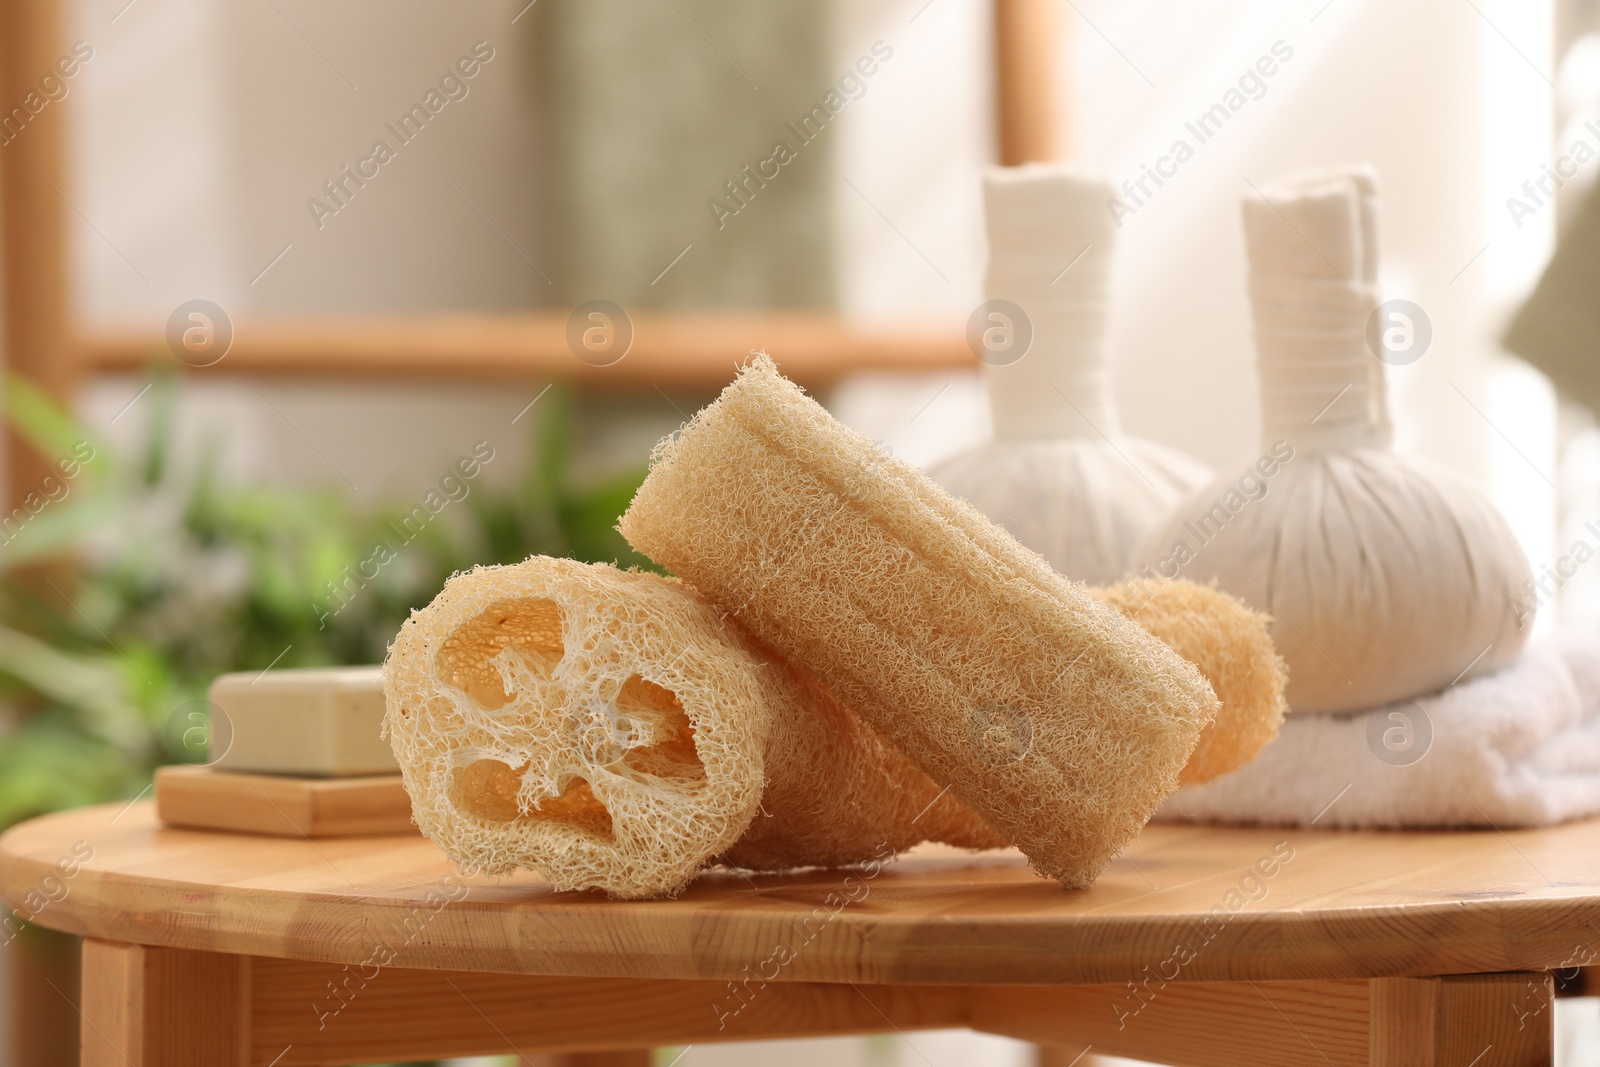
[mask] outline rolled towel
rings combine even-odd
[[[698,870],[715,859],[763,870],[859,863],[928,839],[971,848],[1001,847],[1006,841],[845,709],[823,688],[766,651],[734,620],[674,579],[567,560],[535,557],[515,566],[481,567],[451,579],[435,600],[404,623],[385,664],[386,728],[418,825],[454,862],[494,875],[522,867],[538,870],[558,890],[597,888],[624,899],[678,893]]]
[[[1316,826],[1320,828],[1532,827],[1600,814],[1600,636],[1567,629],[1530,645],[1514,665],[1420,698],[1386,704],[1368,713],[1292,716],[1253,764],[1211,783],[1183,789],[1162,804],[1157,820]]]
[[[763,355],[680,433],[659,445],[649,474],[619,526],[629,543],[731,611],[780,654],[812,671],[846,704],[1023,851],[1037,870],[1070,886],[1087,886],[1141,827],[1162,797],[1172,791],[1202,729],[1214,719],[1219,703],[1199,671],[1147,632],[1104,605],[914,467],[882,454],[869,440],[847,429],[791,383]]]

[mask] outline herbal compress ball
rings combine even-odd
[[[1118,231],[1104,207],[1113,194],[1108,184],[1064,164],[1032,164],[990,170],[984,183],[989,252],[986,297],[1013,303],[1025,320],[1012,328],[1031,331],[1031,345],[1020,359],[996,352],[985,370],[996,440],[944,461],[930,473],[944,488],[967,500],[1070,578],[1100,584],[1121,579],[1141,539],[1163,520],[1183,497],[1210,478],[1208,469],[1183,453],[1121,432],[1112,389],[1112,369],[1107,348],[1111,266]]]
[[[1219,704],[1200,672],[1157,639],[1054,571],[1047,562],[912,466],[884,455],[868,440],[841,425],[761,356],[679,433],[658,446],[653,467],[619,526],[631,544],[728,609],[777,652],[815,673],[841,700],[1024,852],[1036,869],[1071,886],[1087,885],[1141,827],[1177,777]]]
[[[620,898],[673,894],[714,858],[758,869],[855,863],[929,839],[975,848],[999,847],[1005,841],[811,681],[761,648],[737,622],[671,578],[536,556],[521,565],[479,568],[451,579],[436,599],[405,622],[385,663],[386,728],[421,830],[457,863],[492,874],[535,868],[558,889],[600,888]]]
[[[1376,183],[1369,171],[1303,175],[1267,187],[1244,203],[1250,290],[1260,368],[1264,457],[1196,492],[1142,546],[1135,561],[1162,575],[1208,581],[1275,617],[1274,638],[1289,668],[1288,701],[1293,712],[1350,712],[1435,691],[1466,675],[1492,670],[1514,662],[1532,627],[1518,609],[1530,566],[1503,516],[1481,492],[1444,469],[1393,453],[1384,366],[1368,345],[1367,332],[1377,306]]]

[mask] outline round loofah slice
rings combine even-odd
[[[385,663],[386,728],[421,830],[457,863],[492,874],[533,867],[560,890],[597,887],[625,899],[673,894],[713,857],[760,869],[855,863],[929,839],[975,848],[1000,847],[1002,839],[839,705],[825,689],[766,652],[739,624],[674,579],[536,556],[520,565],[479,568],[451,579],[436,599],[405,622]]]
[[[1097,598],[1119,610],[1199,668],[1222,703],[1214,722],[1201,733],[1197,746],[1179,776],[1184,785],[1208,782],[1249,764],[1278,734],[1286,713],[1287,668],[1276,649],[1270,632],[1271,616],[1251,610],[1243,602],[1213,587],[1184,580],[1136,579],[1115,586],[1090,590]]]
[[[811,671],[851,708],[1022,850],[1038,871],[1076,887],[1089,884],[1178,783],[1178,774],[1218,704],[1200,672],[1148,633],[1052,570],[1049,564],[912,466],[882,454],[870,441],[841,425],[760,357],[679,434],[658,446],[651,472],[620,524],[632,544],[729,609],[775,650]]]

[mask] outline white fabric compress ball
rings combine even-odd
[[[1116,230],[1106,209],[1111,187],[1057,163],[990,170],[985,183],[989,260],[985,288],[990,301],[1006,300],[1021,308],[1032,335],[1031,345],[1018,361],[1007,351],[992,352],[986,371],[996,440],[945,461],[930,473],[945,488],[966,499],[1068,577],[1101,585],[1121,579],[1140,540],[1184,495],[1210,477],[1207,468],[1180,452],[1121,433],[1113,399],[1106,338],[1109,275]]]
[[[1361,170],[1293,178],[1245,201],[1244,216],[1264,421],[1262,457],[1192,494],[1138,550],[1138,563],[1162,575],[1208,581],[1275,616],[1274,638],[1289,667],[1288,701],[1293,712],[1347,712],[1414,697],[1515,661],[1531,629],[1530,613],[1519,607],[1530,565],[1504,518],[1486,496],[1452,472],[1393,452],[1383,366],[1366,344],[1366,326],[1377,304],[1376,183],[1370,172]]]

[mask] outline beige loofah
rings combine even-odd
[[[1090,588],[1095,597],[1119,610],[1199,668],[1222,703],[1214,722],[1201,733],[1198,744],[1179,776],[1184,785],[1209,782],[1249,764],[1278,733],[1284,719],[1287,671],[1270,635],[1271,616],[1251,610],[1241,601],[1215,588],[1184,580],[1137,579],[1106,588]]]
[[[841,425],[760,357],[678,435],[658,447],[650,473],[620,525],[630,543],[739,615],[757,635],[827,684],[844,702],[1022,849],[1037,870],[1075,887],[1089,884],[1177,784],[1179,772],[1218,705],[1200,672],[1143,630],[1053,571],[1049,564],[908,464],[883,455],[871,442]]]
[[[452,578],[438,597],[404,624],[385,663],[386,728],[421,830],[457,863],[493,874],[525,866],[539,870],[558,890],[597,887],[622,898],[676,893],[713,856],[761,869],[857,862],[928,839],[980,849],[1004,844],[996,834],[845,710],[821,687],[768,654],[734,621],[673,579],[536,556],[517,566],[481,568]]]

